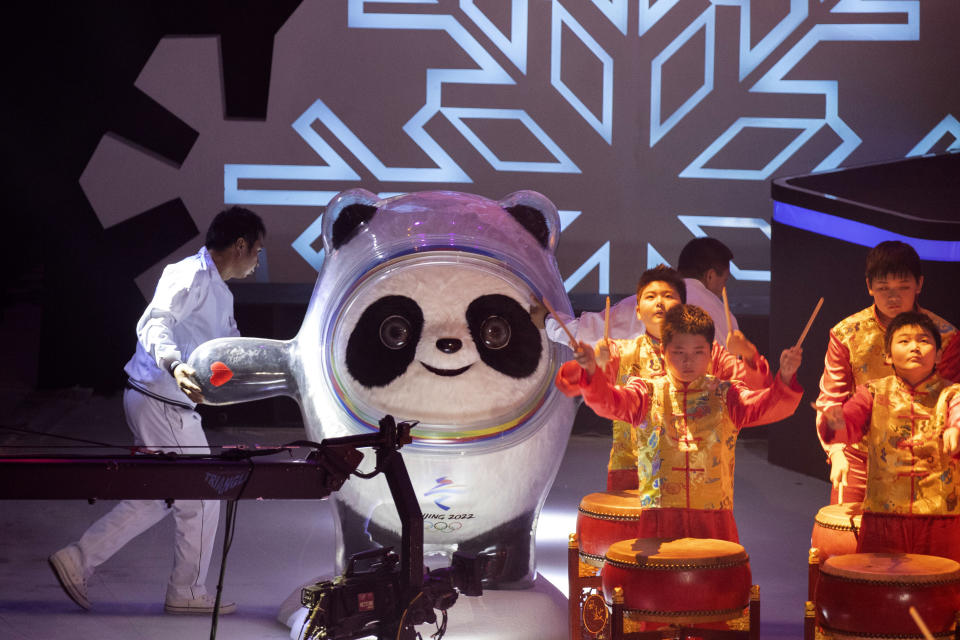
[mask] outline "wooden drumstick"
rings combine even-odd
[[[563,322],[552,307],[545,297],[542,300],[543,306],[547,309],[548,313],[554,317],[554,318],[569,338],[572,347],[576,349],[578,343],[575,336],[573,334]]]
[[[610,297],[606,296],[605,306],[604,325],[604,341],[606,344],[609,340],[609,325],[610,303]]]
[[[802,332],[800,337],[795,346],[800,347],[806,336],[822,305],[825,298],[821,297],[820,298],[805,327]]]
[[[934,640],[934,638],[923,620],[914,606],[909,606],[909,612],[911,616],[926,640]]]
[[[722,299],[723,299],[726,322],[728,332],[728,336],[732,331],[731,315],[730,313],[729,304],[725,286],[722,289]],[[727,335],[723,337],[724,344],[726,344]]]

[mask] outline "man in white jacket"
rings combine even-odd
[[[258,215],[242,207],[233,207],[218,214],[208,229],[205,245],[197,253],[165,268],[152,299],[138,322],[136,352],[124,368],[129,377],[123,400],[124,413],[137,445],[152,450],[182,453],[202,454],[210,452],[195,404],[203,399],[192,368],[185,363],[196,346],[213,338],[239,335],[233,313],[233,297],[225,281],[250,275],[256,268],[266,228]],[[174,566],[166,589],[165,612],[175,614],[211,614],[215,605],[205,586],[219,519],[220,501],[176,500],[169,509],[163,501],[125,500],[89,527],[79,540],[49,556],[49,563],[66,594],[83,609],[90,609],[86,583],[96,568],[122,548],[128,542],[172,512],[175,521]],[[235,611],[235,603],[220,603],[220,615]]]
[[[715,326],[716,341],[726,347],[728,333],[738,331],[738,322],[731,312],[728,326],[722,298],[722,291],[730,275],[729,265],[733,255],[729,248],[720,241],[710,237],[692,239],[682,249],[678,258],[677,269],[684,278],[687,291],[687,303],[700,307],[710,316]]]

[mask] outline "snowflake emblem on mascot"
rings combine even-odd
[[[558,366],[570,353],[546,337],[537,300],[546,299],[557,311],[572,313],[554,257],[561,224],[555,207],[544,195],[521,190],[497,201],[470,194],[442,191],[414,193],[383,199],[361,188],[337,194],[324,213],[322,240],[326,256],[298,336],[288,341],[226,337],[202,344],[191,356],[208,404],[226,404],[285,394],[299,402],[308,435],[312,440],[371,432],[385,414],[417,422],[413,443],[402,450],[424,517],[425,557],[448,562],[453,551],[486,555],[484,588],[521,588],[531,586],[535,575],[534,538],[538,514],[561,461],[574,418],[575,405],[551,384]],[[342,538],[338,561],[371,547],[399,544],[400,524],[387,485],[380,476],[372,480],[351,479],[334,496]]]

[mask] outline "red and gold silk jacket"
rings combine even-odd
[[[672,507],[696,509],[732,509],[736,439],[741,428],[777,421],[789,416],[798,406],[802,391],[795,381],[788,387],[778,376],[768,388],[750,391],[741,381],[722,381],[710,375],[705,375],[690,383],[675,383],[669,374],[646,379],[633,377],[624,386],[612,386],[603,375],[594,375],[588,382],[584,373],[579,382],[585,401],[599,415],[628,423],[636,430],[638,487],[642,504],[646,507]]]
[[[960,515],[958,499],[957,474],[960,468],[956,459],[942,452],[942,436],[945,428],[960,427],[960,384],[951,384],[935,373],[914,387],[894,375],[871,381],[857,388],[856,393],[842,406],[846,429],[834,433],[823,420],[820,434],[826,442],[864,442],[868,452],[866,496],[864,502],[864,511],[904,515]]]
[[[818,429],[822,420],[822,412],[831,406],[842,404],[853,394],[858,386],[873,380],[893,375],[893,367],[885,362],[884,349],[884,338],[886,327],[881,322],[873,305],[844,319],[831,329],[820,385],[820,393],[816,403],[818,414]],[[917,308],[932,319],[940,332],[944,347],[948,344],[956,333],[955,326],[929,311]],[[849,443],[864,451],[863,445]]]
[[[628,340],[623,339],[611,340],[611,360],[604,369],[604,374],[611,384],[625,384],[630,377],[653,377],[666,373],[660,341],[646,333],[634,339]],[[636,489],[638,463],[636,433],[631,424],[614,419],[612,427],[613,439],[608,465],[607,490]],[[748,388],[757,389],[769,386],[773,381],[768,361],[758,352],[750,366],[714,340],[712,347],[711,362],[708,373],[721,380],[742,380]],[[579,366],[573,361],[564,364],[557,376],[557,385],[566,395],[573,396],[578,395]]]

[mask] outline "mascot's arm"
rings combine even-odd
[[[204,404],[221,405],[243,402],[281,395],[299,396],[292,367],[293,341],[283,341],[253,338],[231,337],[211,340],[200,345],[191,355],[188,364],[196,370],[196,377],[204,398]]]

